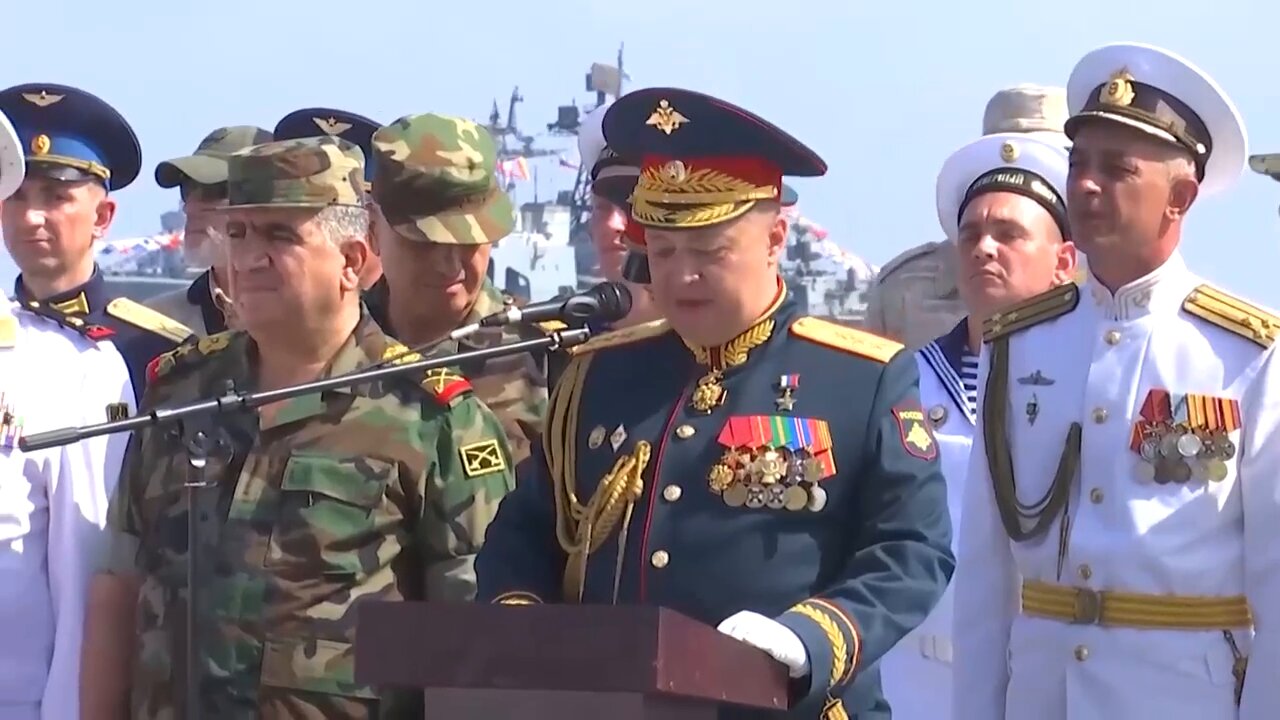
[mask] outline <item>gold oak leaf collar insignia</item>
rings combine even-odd
[[[725,370],[745,364],[751,350],[764,344],[771,336],[775,327],[774,313],[780,305],[786,294],[783,290],[763,317],[743,333],[723,345],[709,348],[684,341],[698,363],[708,368],[706,374],[698,380],[691,397],[691,407],[697,412],[708,414],[725,401],[727,394],[722,382]]]

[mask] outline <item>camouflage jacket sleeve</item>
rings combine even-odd
[[[433,456],[423,482],[423,513],[418,531],[425,564],[425,598],[434,601],[463,601],[472,599],[475,591],[474,561],[501,499],[514,488],[514,470],[511,464],[511,451],[498,418],[468,389],[451,400],[445,414],[435,413],[438,421],[424,423],[424,445]]]

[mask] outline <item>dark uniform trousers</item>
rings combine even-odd
[[[726,709],[725,720],[765,718],[889,718],[876,667],[879,658],[924,619],[940,598],[954,568],[945,483],[937,461],[937,447],[920,410],[915,358],[891,341],[812,318],[799,318],[793,299],[784,293],[771,314],[737,340],[703,358],[725,368],[719,382],[724,402],[704,413],[691,405],[708,370],[678,336],[659,323],[622,330],[584,346],[559,382],[551,401],[544,444],[521,467],[516,491],[503,501],[477,561],[478,596],[482,601],[650,604],[668,607],[713,626],[740,610],[750,610],[778,620],[799,635],[809,654],[811,674],[798,682],[790,713]],[[577,536],[566,509],[568,488],[584,506],[608,474],[631,474],[635,513],[597,523],[599,546],[587,555],[566,552]],[[808,446],[822,470],[798,483],[790,466],[760,466],[770,450],[793,450]],[[732,484],[721,466],[729,456],[744,459],[743,448],[755,450]]]

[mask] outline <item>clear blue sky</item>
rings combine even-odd
[[[299,107],[325,105],[346,108],[386,122],[406,114],[431,111],[485,118],[495,97],[503,109],[515,84],[526,98],[517,111],[527,132],[553,121],[557,104],[587,100],[582,79],[592,61],[612,62],[622,41],[632,85],[676,85],[719,95],[768,117],[818,150],[831,166],[825,178],[796,181],[804,214],[828,228],[841,244],[879,265],[909,246],[940,238],[933,202],[935,173],[950,151],[978,135],[984,103],[997,88],[1023,82],[1063,85],[1077,57],[1100,44],[1125,40],[1149,42],[1178,51],[1206,69],[1229,91],[1246,119],[1251,152],[1280,151],[1280,64],[1267,42],[1280,26],[1280,3],[1269,0],[1077,0],[1051,4],[996,0],[955,3],[717,0],[622,3],[603,0],[495,0],[461,3],[404,0],[340,3],[330,0],[222,0],[210,4],[177,0],[47,0],[5,3],[2,85],[39,80],[74,85],[98,94],[126,114],[143,141],[144,171],[138,182],[117,195],[122,207],[112,236],[147,235],[158,230],[158,215],[176,204],[176,193],[155,187],[151,172],[158,161],[188,152],[215,125],[256,124],[270,129],[280,116]],[[1271,274],[1280,264],[1280,184],[1248,171],[1230,195],[1206,199],[1194,210],[1183,252],[1201,275],[1273,307],[1280,307],[1280,287]],[[539,172],[543,191],[572,182],[572,172],[555,169],[554,159]]]

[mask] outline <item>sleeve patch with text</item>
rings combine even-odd
[[[937,455],[937,445],[930,429],[923,410],[917,407],[894,407],[892,412],[897,423],[900,439],[903,447],[909,455],[925,460],[933,460]]]

